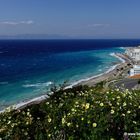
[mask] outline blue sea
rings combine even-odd
[[[90,77],[96,75],[103,73],[109,69],[112,66],[121,61],[109,54],[116,52],[124,52],[124,49],[121,47],[135,46],[140,45],[140,40],[1,40],[0,43],[0,104],[1,108],[14,104],[18,103],[22,101],[34,98],[44,94],[44,93],[49,92],[50,88],[53,84],[61,84],[65,81],[67,81],[67,84],[72,84],[82,79],[85,79]]]

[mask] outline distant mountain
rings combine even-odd
[[[63,35],[55,34],[19,34],[17,35],[0,35],[0,39],[70,39],[71,37]]]

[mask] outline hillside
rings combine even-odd
[[[120,140],[128,137],[132,139],[138,139],[138,135],[129,137],[131,136],[124,135],[124,133],[129,135],[129,133],[138,133],[140,126],[140,91],[133,91],[114,89],[103,89],[103,83],[99,83],[96,87],[80,86],[69,89],[56,91],[47,99],[41,103],[28,106],[23,109],[14,110],[9,108],[6,112],[0,114],[0,137],[4,140],[29,140],[66,140],[98,140],[103,139]]]

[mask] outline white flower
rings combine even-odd
[[[73,108],[70,110],[73,112],[76,110]]]
[[[30,114],[30,112],[27,112],[28,117]]]
[[[128,110],[127,113],[130,114],[132,112]]]
[[[94,123],[92,124],[94,128],[95,127],[97,126],[97,123]]]
[[[70,113],[66,114],[69,116],[70,116]]]
[[[119,91],[119,88],[117,88],[116,91]]]
[[[124,112],[122,115],[123,116],[125,116]]]
[[[49,102],[46,102],[46,105],[49,105]]]
[[[89,109],[90,104],[88,103],[86,103],[85,108],[85,109]]]
[[[78,104],[78,101],[76,101],[75,104]]]
[[[9,120],[7,124],[10,124],[12,122],[10,121]]]
[[[48,137],[51,137],[51,134],[48,134]]]
[[[117,96],[117,99],[120,99],[120,96]]]
[[[119,101],[118,103],[117,101],[117,105],[120,105]]]
[[[83,121],[84,119],[82,116],[81,120]]]
[[[71,124],[72,123],[67,123],[68,128]]]
[[[123,93],[123,97],[126,97],[126,93]]]
[[[113,110],[111,110],[111,114],[114,114],[115,111]]]
[[[48,118],[48,119],[49,124],[52,120],[51,118]]]
[[[127,92],[130,90],[126,89],[126,93]]]
[[[64,124],[66,122],[64,117],[63,119],[62,117],[62,124]]]
[[[124,101],[123,106],[126,106],[126,103]]]
[[[101,108],[103,106],[105,105],[102,103],[100,103]]]

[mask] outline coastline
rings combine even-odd
[[[121,61],[115,65],[111,66],[108,70],[100,74],[87,78],[80,80],[74,83],[69,86],[65,87],[68,88],[72,88],[73,86],[80,85],[86,85],[93,86],[94,84],[98,84],[97,83],[107,79],[108,78],[114,73],[115,73],[116,69],[120,69],[118,68],[125,66],[127,62],[128,63],[131,61],[122,54],[118,53],[111,53],[110,55],[119,59]],[[94,82],[90,82],[92,81],[94,80]]]
[[[125,57],[121,54],[117,53],[113,53],[112,57],[113,56],[119,59],[121,62],[115,65],[114,65],[109,69],[105,72],[99,75],[100,76],[95,76],[86,81],[83,81],[77,85],[84,85],[93,86],[102,81],[108,80],[111,79],[109,80],[116,78],[118,76],[117,73],[117,69],[120,69],[121,67],[125,67],[129,61],[126,59],[123,58]]]
[[[110,72],[116,68],[119,64],[120,63],[117,64],[112,66],[106,71],[102,73],[88,78],[82,79],[76,82],[75,82],[72,84],[66,87],[65,89],[72,88],[74,86],[83,84],[85,82],[89,82],[91,80],[101,77],[106,74]]]
[[[106,71],[100,74],[96,75],[93,76],[88,78],[82,79],[78,81],[77,81],[70,85],[64,88],[66,89],[71,88],[78,85],[85,85],[92,86],[111,77],[112,77],[112,76],[116,70],[120,67],[122,67],[122,65],[124,65],[128,62],[130,61],[127,61],[127,57],[125,60],[124,56],[120,56],[123,54],[120,55],[119,53],[111,53],[113,54],[109,54],[119,59],[121,62],[117,64],[112,66]],[[20,101],[22,102],[15,104],[17,105],[13,105],[14,107],[14,109],[21,109],[32,104],[37,104],[43,101],[48,98],[48,95],[44,94],[46,95],[42,95],[38,97],[36,97],[32,99],[30,99],[26,101]],[[6,110],[4,109],[0,111],[0,113],[4,112]]]

